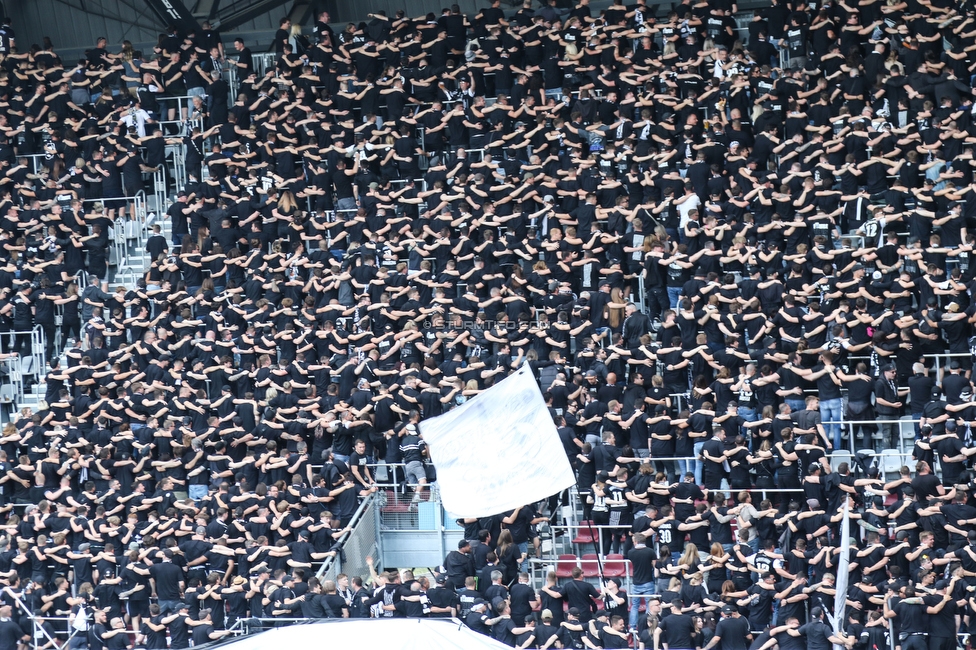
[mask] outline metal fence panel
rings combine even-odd
[[[379,555],[377,521],[377,499],[375,495],[371,495],[362,504],[352,521],[352,529],[342,541],[342,553],[324,564],[318,575],[320,580],[335,580],[340,573],[345,573],[351,577],[358,576],[368,579],[370,574],[366,558],[370,556],[378,559]]]

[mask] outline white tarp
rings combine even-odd
[[[267,650],[271,648],[299,648],[334,647],[383,648],[387,650],[455,650],[460,647],[469,650],[504,650],[507,646],[471,630],[455,619],[423,619],[389,618],[385,619],[331,619],[307,625],[294,625],[244,637],[219,646],[220,650]]]
[[[544,499],[574,484],[575,478],[554,424],[528,364],[524,365],[505,379],[454,410],[421,423],[420,430],[437,472],[437,480],[445,509],[461,517],[482,517],[497,514]]]

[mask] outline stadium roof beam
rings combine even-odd
[[[233,11],[226,14],[218,12],[216,19],[220,25],[218,27],[221,32],[226,33],[243,24],[279,6],[287,4],[288,0],[254,0],[249,3],[234,3]]]
[[[199,0],[193,10],[194,17],[200,20],[208,20],[214,17],[220,5],[220,0]]]
[[[184,32],[195,31],[199,31],[199,26],[195,17],[181,0],[147,0],[149,5],[165,25],[175,25]]]

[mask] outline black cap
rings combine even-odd
[[[949,584],[949,581],[943,579],[936,582],[934,586],[935,590],[942,590],[947,588]]]
[[[721,613],[724,615],[729,616],[733,614],[735,610],[731,605],[726,605],[722,607]]]
[[[447,581],[447,575],[443,574],[439,574],[435,579],[437,584],[445,584]]]

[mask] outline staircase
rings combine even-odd
[[[144,174],[144,187],[134,199],[134,216],[116,220],[112,244],[115,260],[115,267],[110,266],[110,284],[132,287],[150,265],[151,261],[144,247],[154,224],[159,224],[168,242],[171,237],[171,225],[165,214],[170,204],[167,180],[175,187],[180,183],[182,170],[182,151],[174,151],[168,166],[151,174]],[[0,404],[8,404],[17,409],[27,406],[35,409],[46,393],[45,375],[48,368],[43,339],[39,333],[33,337],[31,355],[20,360],[20,365],[6,368],[8,378],[0,386]],[[76,278],[80,290],[85,289],[87,276],[83,270]],[[0,419],[6,419],[7,414],[0,408]],[[62,366],[67,360],[61,356]]]

